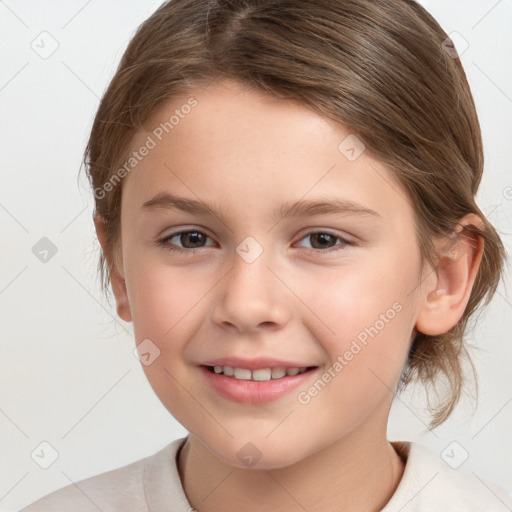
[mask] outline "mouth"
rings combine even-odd
[[[229,401],[254,405],[268,403],[290,395],[293,390],[301,386],[305,389],[310,381],[317,375],[319,370],[319,366],[298,367],[248,368],[219,365],[201,365],[199,368],[205,379],[206,388],[208,393],[214,392],[218,396]]]

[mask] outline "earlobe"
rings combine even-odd
[[[110,271],[110,280],[116,303],[116,308],[118,316],[126,322],[131,322],[132,318],[124,276],[122,272],[122,262],[117,262],[108,244],[107,239],[106,225],[104,219],[99,215],[94,215],[94,222],[97,236],[107,263]]]
[[[448,241],[438,245],[440,256],[436,267],[433,271],[435,275],[434,286],[425,291],[415,328],[425,334],[434,336],[445,333],[455,326],[462,316],[467,305],[483,254],[484,243],[483,238],[471,230],[471,225],[479,230],[483,230],[483,223],[479,217],[473,214],[468,214],[460,221],[456,234]]]

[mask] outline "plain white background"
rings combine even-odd
[[[83,172],[78,180],[81,157],[98,103],[128,42],[137,27],[161,2],[60,0],[42,3],[0,0],[0,131],[1,156],[0,221],[1,225],[0,326],[2,353],[0,360],[0,511],[13,511],[58,488],[152,454],[171,441],[187,434],[155,397],[135,356],[131,324],[124,323],[102,297],[96,272],[98,249],[92,222],[93,198]],[[512,429],[511,330],[512,302],[503,284],[468,341],[477,347],[471,351],[480,377],[480,401],[476,410],[470,398],[465,398],[447,423],[430,432],[421,389],[412,390],[395,399],[389,423],[389,438],[419,442],[440,456],[448,445],[457,460],[467,459],[460,467],[512,491]],[[511,147],[512,123],[512,32],[512,2],[508,0],[464,1],[426,0],[422,2],[448,33],[458,32],[453,38],[460,52],[476,102],[484,136],[486,167],[478,201],[484,212],[499,230],[508,249],[511,241],[512,199]],[[53,245],[46,263],[40,260],[33,249],[45,236]],[[30,455],[44,452],[48,463],[52,452],[42,441],[50,444],[59,457],[45,470]]]

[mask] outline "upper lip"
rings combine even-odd
[[[206,366],[226,366],[247,369],[251,370],[267,368],[298,368],[311,367],[315,365],[301,363],[294,361],[288,361],[266,357],[261,357],[249,359],[234,357],[224,357],[203,362],[201,365]]]

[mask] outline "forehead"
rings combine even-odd
[[[391,210],[411,211],[406,193],[385,166],[370,156],[360,139],[345,126],[324,117],[297,101],[279,99],[232,82],[219,82],[206,87],[191,89],[188,93],[165,101],[153,112],[133,139],[131,147],[135,151],[151,139],[154,147],[138,162],[135,171],[128,176],[127,193],[138,198],[139,204],[164,190],[188,196],[215,197],[216,202],[228,204],[235,202],[234,198],[252,205],[261,200],[269,201],[290,200],[338,192],[346,198],[365,203],[369,208]]]
[[[329,129],[343,129],[342,126],[321,116],[300,102],[290,99],[283,100],[237,82],[225,80],[189,89],[188,93],[182,93],[177,97],[166,100],[155,109],[144,124],[145,131],[149,132],[160,127],[164,130],[163,137],[167,140],[178,137],[185,143],[184,131],[193,133],[193,144],[206,143],[211,140],[215,145],[224,140],[230,143],[234,151],[239,145],[242,150],[250,149],[248,144],[242,145],[248,134],[256,146],[264,143],[269,150],[277,147],[282,148],[291,141],[304,142],[304,137],[319,131]],[[274,133],[279,133],[279,137],[275,138]]]

